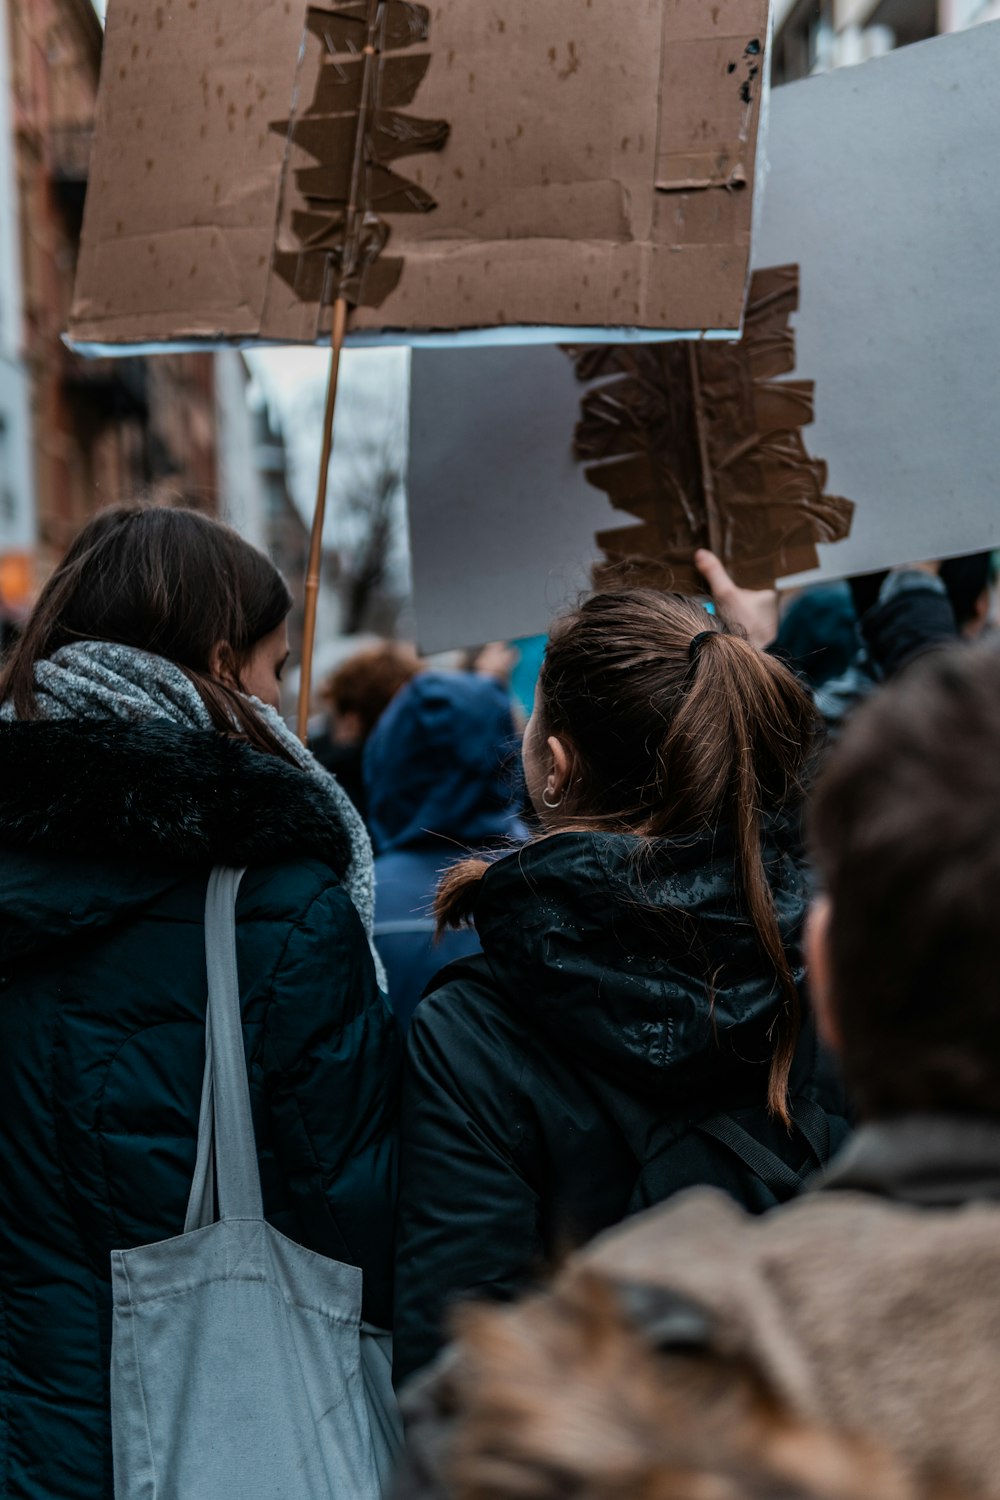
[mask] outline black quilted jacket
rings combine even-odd
[[[360,920],[337,878],[348,857],[344,835],[311,777],[249,748],[163,722],[146,726],[33,724],[0,727],[0,1495],[15,1500],[107,1500],[113,1494],[107,1396],[110,1328],[109,1253],[180,1233],[192,1174],[204,1053],[205,971],[203,915],[207,876],[212,863],[249,864],[238,899],[238,955],[245,1030],[266,1214],[286,1235],[322,1253],[363,1267],[366,1314],[379,1324],[389,1323],[398,1064],[397,1029],[382,1003]]]
[[[793,1102],[805,1128],[788,1131],[765,1111],[772,1030],[780,1005],[777,983],[734,888],[734,840],[723,830],[684,843],[589,833],[562,833],[493,864],[480,886],[474,917],[484,953],[446,968],[415,1013],[409,1036],[404,1087],[400,1216],[397,1239],[395,1366],[400,1381],[431,1359],[443,1338],[445,1307],[456,1295],[508,1296],[550,1262],[626,1215],[693,1184],[715,1184],[755,1211],[782,1200],[841,1142],[847,1130],[840,1090],[807,1014],[792,1077]],[[764,854],[787,952],[801,989],[800,937],[807,896],[793,827],[774,824]],[[720,1114],[765,1148],[763,1160],[792,1183],[771,1184],[717,1136]]]

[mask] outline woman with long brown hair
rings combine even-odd
[[[396,1368],[403,1379],[431,1358],[445,1334],[445,1308],[456,1295],[509,1295],[557,1256],[632,1212],[695,1183],[720,1186],[750,1208],[763,1209],[792,1195],[846,1133],[837,1083],[827,1069],[804,1003],[800,940],[807,895],[798,839],[797,801],[816,726],[810,700],[791,672],[692,601],[649,589],[597,593],[553,628],[522,753],[528,790],[544,832],[532,844],[495,862],[470,861],[449,874],[438,896],[441,923],[474,921],[484,953],[445,970],[412,1019],[404,1087],[401,1194],[396,1271]]]
[[[179,1235],[193,1175],[205,1049],[206,979],[204,916],[207,876],[214,865],[246,867],[236,911],[240,997],[266,1218],[299,1244],[362,1269],[365,1316],[389,1325],[398,1058],[396,1030],[379,990],[371,947],[373,876],[368,837],[345,796],[287,731],[278,713],[291,596],[274,566],[234,532],[192,511],[118,506],[89,522],[52,576],[0,677],[0,1414],[0,1490],[12,1496],[110,1500],[113,1493],[108,1384],[111,1325],[111,1252]]]

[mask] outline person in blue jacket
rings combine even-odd
[[[425,672],[404,686],[384,713],[367,744],[364,767],[370,825],[376,853],[376,943],[388,976],[390,1002],[401,1024],[406,1026],[428,983],[445,964],[480,950],[474,931],[446,932],[437,942],[431,906],[442,870],[468,852],[524,840],[527,832],[519,820],[519,747],[508,694],[494,678],[465,672]]]
[[[365,830],[346,796],[286,729],[277,712],[291,598],[274,565],[232,531],[192,511],[118,506],[89,522],[51,578],[0,676],[0,1494],[7,1500],[113,1500],[110,1421],[111,1253],[181,1233],[194,1168],[205,1051],[206,970],[204,927],[206,884],[213,865],[247,867],[236,910],[241,1007],[266,1218],[289,1237],[325,1256],[362,1268],[365,1316],[390,1326],[399,1031],[380,994],[371,946],[372,858]]]

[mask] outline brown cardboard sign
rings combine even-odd
[[[740,328],[749,260],[758,125],[767,69],[767,0],[493,0],[487,9],[471,0],[380,0],[374,85],[365,97],[368,0],[111,0],[97,126],[71,335],[77,344],[132,345],[185,340],[315,342],[329,329],[331,303],[342,283],[356,305],[351,328],[360,333],[545,328],[693,333]]]
[[[772,587],[778,577],[817,566],[816,543],[841,541],[849,534],[854,508],[852,502],[825,493],[827,466],[809,455],[800,429],[813,421],[813,383],[806,380],[780,380],[795,369],[795,340],[789,321],[798,304],[798,267],[784,266],[755,272],[751,282],[743,339],[738,344],[670,344],[602,345],[569,349],[580,381],[595,382],[583,399],[583,413],[575,434],[575,450],[590,483],[606,493],[613,507],[642,522],[600,532],[595,539],[612,568],[625,562],[649,568],[649,579],[686,592],[703,593],[705,583],[693,566],[693,551],[705,545],[720,556],[737,582],[749,588]]]

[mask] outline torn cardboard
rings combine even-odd
[[[750,285],[743,338],[737,344],[604,345],[569,349],[579,380],[591,383],[575,434],[575,450],[589,483],[606,493],[612,506],[642,523],[601,531],[595,539],[611,569],[597,568],[597,579],[628,562],[631,577],[683,592],[704,593],[704,581],[692,564],[695,549],[708,546],[721,558],[738,584],[751,588],[770,588],[781,575],[817,566],[817,542],[840,542],[849,534],[854,507],[850,501],[826,493],[827,466],[808,453],[801,430],[814,416],[813,382],[781,379],[795,369],[795,344],[790,319],[798,304],[798,267],[784,266],[755,272]]]
[[[792,320],[799,292],[795,266],[759,272],[752,280],[744,337],[739,344],[677,344],[437,351],[415,350],[411,363],[409,517],[415,605],[420,646],[430,652],[482,641],[546,632],[551,619],[611,568],[627,562],[629,581],[705,593],[692,561],[697,546],[712,545],[746,587],[768,586],[785,570],[815,561],[817,542],[847,535],[854,511],[851,503],[827,492],[825,463],[807,450],[803,429],[813,418],[814,384],[791,376],[797,365]],[[610,502],[622,515],[614,527]]]
[[[380,102],[364,141],[366,203],[386,230],[373,231],[352,328],[367,332],[547,327],[602,330],[624,327],[686,334],[739,329],[747,280],[758,127],[766,77],[768,0],[636,0],[626,8],[605,0],[495,0],[487,12],[471,0],[436,0],[425,7],[384,0]],[[98,121],[71,335],[77,343],[110,345],[207,340],[314,342],[329,328],[333,260],[358,83],[360,2],[307,6],[300,0],[110,0]],[[407,153],[402,199],[395,147]]]

